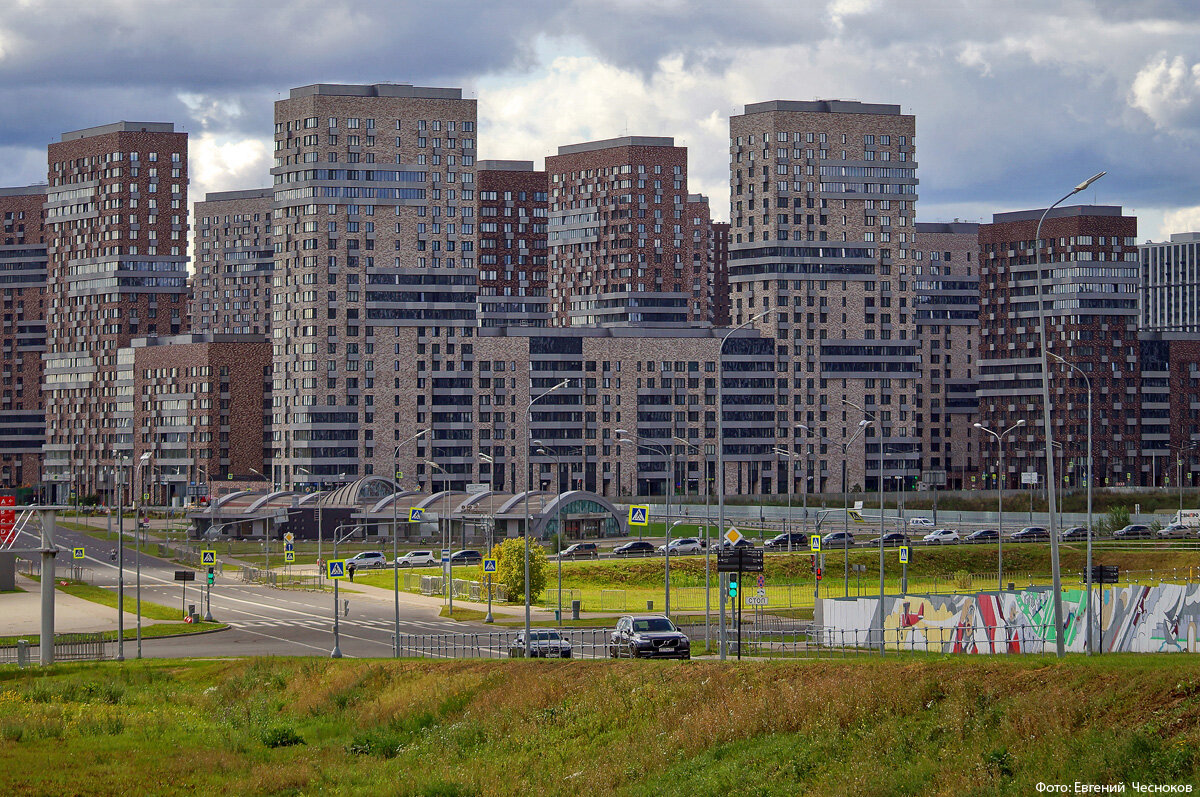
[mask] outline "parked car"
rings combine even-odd
[[[1173,523],[1158,531],[1157,536],[1165,539],[1190,537],[1196,528]]]
[[[532,630],[529,636],[529,658],[572,658],[572,645],[557,630]],[[509,649],[509,658],[524,658],[526,645],[525,632],[518,632]]]
[[[747,537],[741,537],[735,545],[731,545],[728,540],[723,539],[721,545],[722,549],[727,550],[742,548],[755,548],[754,544]]]
[[[853,533],[845,531],[835,531],[825,534],[822,538],[822,548],[839,547],[853,547],[855,543]]]
[[[467,549],[463,549],[452,554],[450,560],[451,566],[479,564],[482,560],[482,554],[477,550]]]
[[[613,554],[619,557],[646,556],[654,555],[655,550],[654,545],[648,541],[640,540],[633,540],[613,549]]]
[[[628,615],[620,618],[610,640],[608,653],[612,657],[649,658],[669,658],[690,659],[690,642],[687,636],[680,632],[668,617],[653,615]]]
[[[439,564],[439,557],[431,550],[414,550],[396,558],[397,567],[415,567],[434,566]]]
[[[561,552],[560,558],[567,559],[573,559],[584,558],[597,559],[599,555],[599,549],[596,543],[586,542],[572,544]]]
[[[387,559],[383,553],[378,551],[366,551],[361,552],[346,560],[345,565],[348,570],[351,566],[358,570],[388,567]]]
[[[922,542],[926,544],[937,544],[958,543],[962,540],[956,529],[942,528],[933,531],[927,534],[922,538]]]
[[[883,535],[883,545],[887,547],[909,545],[910,541],[908,536],[899,532],[889,532]],[[867,543],[868,546],[878,546],[881,538],[877,537]]]
[[[700,553],[704,550],[701,544],[697,539],[691,538],[681,538],[670,541],[670,553],[674,555]],[[665,553],[667,545],[662,545],[657,548],[657,552],[661,554]]]
[[[1154,534],[1150,526],[1139,524],[1130,524],[1114,532],[1114,538],[1121,539],[1147,539],[1153,537]]]
[[[931,519],[923,517],[913,517],[908,520],[909,526],[933,527],[934,523]]]
[[[994,529],[979,529],[968,534],[963,540],[970,543],[996,541],[999,537],[998,531]]]
[[[1066,541],[1069,540],[1086,540],[1087,536],[1087,527],[1077,526],[1063,530],[1060,535],[1060,540]]]
[[[790,533],[782,533],[764,543],[764,548],[774,550],[789,550],[789,540],[791,549],[794,551],[798,550],[807,551],[809,546],[808,535],[798,532],[792,532]]]
[[[1017,542],[1026,542],[1050,539],[1049,531],[1043,527],[1032,526],[1023,528],[1011,535],[1010,540]]]

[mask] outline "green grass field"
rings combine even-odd
[[[380,661],[281,658],[198,662],[159,661],[59,665],[47,670],[0,669],[0,787],[8,794],[276,794],[513,795],[546,794],[696,795],[997,795],[1037,793],[1037,783],[1127,783],[1192,784],[1200,782],[1200,676],[1185,656],[1074,658],[1062,662],[1040,657],[932,659],[896,657],[885,661],[760,663]]]

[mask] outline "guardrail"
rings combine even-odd
[[[482,633],[468,633],[423,635],[401,634],[399,641],[399,655],[403,657],[437,658],[521,658],[524,653],[524,645],[514,647],[519,632],[486,632]],[[564,629],[560,633],[570,646],[570,656],[548,655],[545,658],[606,658],[610,656],[609,644],[611,629]]]
[[[108,658],[106,649],[110,643],[105,640],[102,632],[94,633],[73,633],[55,634],[53,641],[54,651],[53,657],[55,662],[66,661],[101,660]],[[20,640],[18,644],[0,647],[0,664],[16,664],[21,667],[40,660],[40,644],[30,643]]]
[[[92,568],[79,565],[56,562],[55,573],[55,578],[90,584],[94,582],[94,572]],[[41,570],[41,559],[28,559],[17,557],[17,571],[31,578],[40,578]]]

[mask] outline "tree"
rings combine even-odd
[[[524,560],[525,538],[509,538],[492,548],[491,557],[497,559],[497,571],[493,581],[506,584],[509,602],[523,602],[525,585],[524,572]],[[531,601],[536,601],[545,588],[547,577],[546,551],[539,545],[530,541],[530,593]],[[480,577],[485,578],[482,573],[482,565],[480,565]]]

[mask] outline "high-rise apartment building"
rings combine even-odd
[[[688,215],[687,151],[668,137],[630,136],[558,147],[558,154],[545,158],[550,188],[549,234],[550,306],[558,325],[593,325],[706,322],[711,314],[704,296],[693,296],[693,217]]]
[[[1141,270],[1136,246],[1137,218],[1124,215],[1120,206],[1074,206],[1057,207],[1046,216],[1039,241],[1034,239],[1042,209],[995,214],[991,224],[980,225],[980,274],[979,420],[997,432],[1023,419],[1027,425],[1006,442],[1004,486],[1017,489],[1023,472],[1045,473],[1037,272],[1039,249],[1042,275],[1041,296],[1049,350],[1090,375],[1094,400],[1093,443],[1094,473],[1097,486],[1131,483],[1152,484],[1158,459],[1166,459],[1171,438],[1168,352],[1165,343],[1141,344],[1138,333]],[[1082,484],[1087,443],[1087,391],[1083,379],[1051,360],[1051,419],[1064,483]],[[989,461],[994,459],[994,441],[984,451]]]
[[[399,471],[430,483],[430,459],[450,473],[451,488],[472,480],[475,451],[470,415],[478,273],[474,233],[463,229],[475,223],[476,100],[462,98],[461,89],[419,87],[402,84],[346,85],[315,84],[291,90],[289,98],[276,102],[273,228],[275,259],[272,294],[274,481],[301,486],[327,485],[368,475],[390,476],[397,446],[426,428],[432,432],[399,451]]]
[[[176,132],[170,123],[122,122],[62,134],[61,141],[49,144],[44,220],[48,262],[45,371],[43,378],[47,427],[44,480],[61,483],[75,480],[84,494],[99,492],[107,500],[112,499],[114,453],[123,458],[133,453],[133,386],[127,379],[132,363],[121,353],[135,336],[171,335],[186,331],[188,175],[187,134]]]
[[[1200,232],[1171,234],[1168,242],[1147,242],[1139,246],[1142,280],[1141,322],[1143,330],[1200,333]]]
[[[925,471],[946,473],[945,486],[951,489],[968,489],[986,487],[979,479],[979,432],[973,425],[977,419],[977,363],[979,336],[979,224],[954,221],[949,223],[916,223],[917,237],[910,252],[911,278],[914,290],[913,305],[925,371],[919,393],[926,416],[920,430]],[[909,483],[922,464],[916,452],[884,451],[887,477],[909,475]],[[896,464],[904,459],[903,474]]]
[[[730,290],[728,269],[730,224],[726,222],[713,222],[712,227],[713,265],[713,295],[712,322],[714,326],[723,327],[730,325]]]
[[[685,207],[686,218],[690,221],[691,239],[690,264],[685,267],[685,277],[686,287],[691,291],[691,299],[705,309],[707,314],[701,321],[711,324],[713,319],[715,281],[714,275],[717,253],[717,242],[708,198],[701,194],[689,194]]]
[[[788,478],[785,462],[765,469],[758,465],[780,443],[814,446],[813,472],[792,472],[792,490],[800,493],[801,480],[810,479],[810,491],[840,490],[843,451],[847,451],[847,487],[877,488],[880,483],[878,448],[918,451],[929,410],[918,388],[922,375],[914,302],[916,295],[912,272],[917,192],[914,116],[901,114],[899,106],[842,101],[775,101],[746,105],[745,113],[730,118],[731,220],[729,255],[732,324],[742,324],[766,312],[754,325],[777,342],[775,356],[764,362],[776,389],[735,394],[734,401],[754,407],[726,404],[726,489],[735,485],[733,471],[746,474],[744,491],[770,492]],[[862,439],[849,444],[864,419],[873,420]],[[752,412],[765,420],[739,427],[740,416]]]
[[[545,327],[550,321],[548,290],[547,239],[548,184],[546,172],[534,170],[532,161],[483,160],[477,163],[476,220],[479,250],[478,322],[481,327],[507,326],[511,325]],[[471,234],[469,222],[464,224],[463,234]]]
[[[208,193],[204,201],[195,203],[194,267],[191,282],[189,317],[192,331],[204,333],[262,335],[269,334],[271,318],[271,279],[274,262],[271,211],[274,194],[273,188]]]
[[[42,219],[47,187],[35,185],[26,187],[0,188],[0,215],[3,225],[0,241],[0,295],[3,315],[0,327],[0,350],[3,354],[3,384],[0,390],[0,485],[11,488],[36,485],[41,479],[42,446],[45,442],[46,427],[42,391],[42,354],[46,348],[45,303],[46,275],[46,248]],[[65,482],[56,499],[66,500],[69,485]]]

